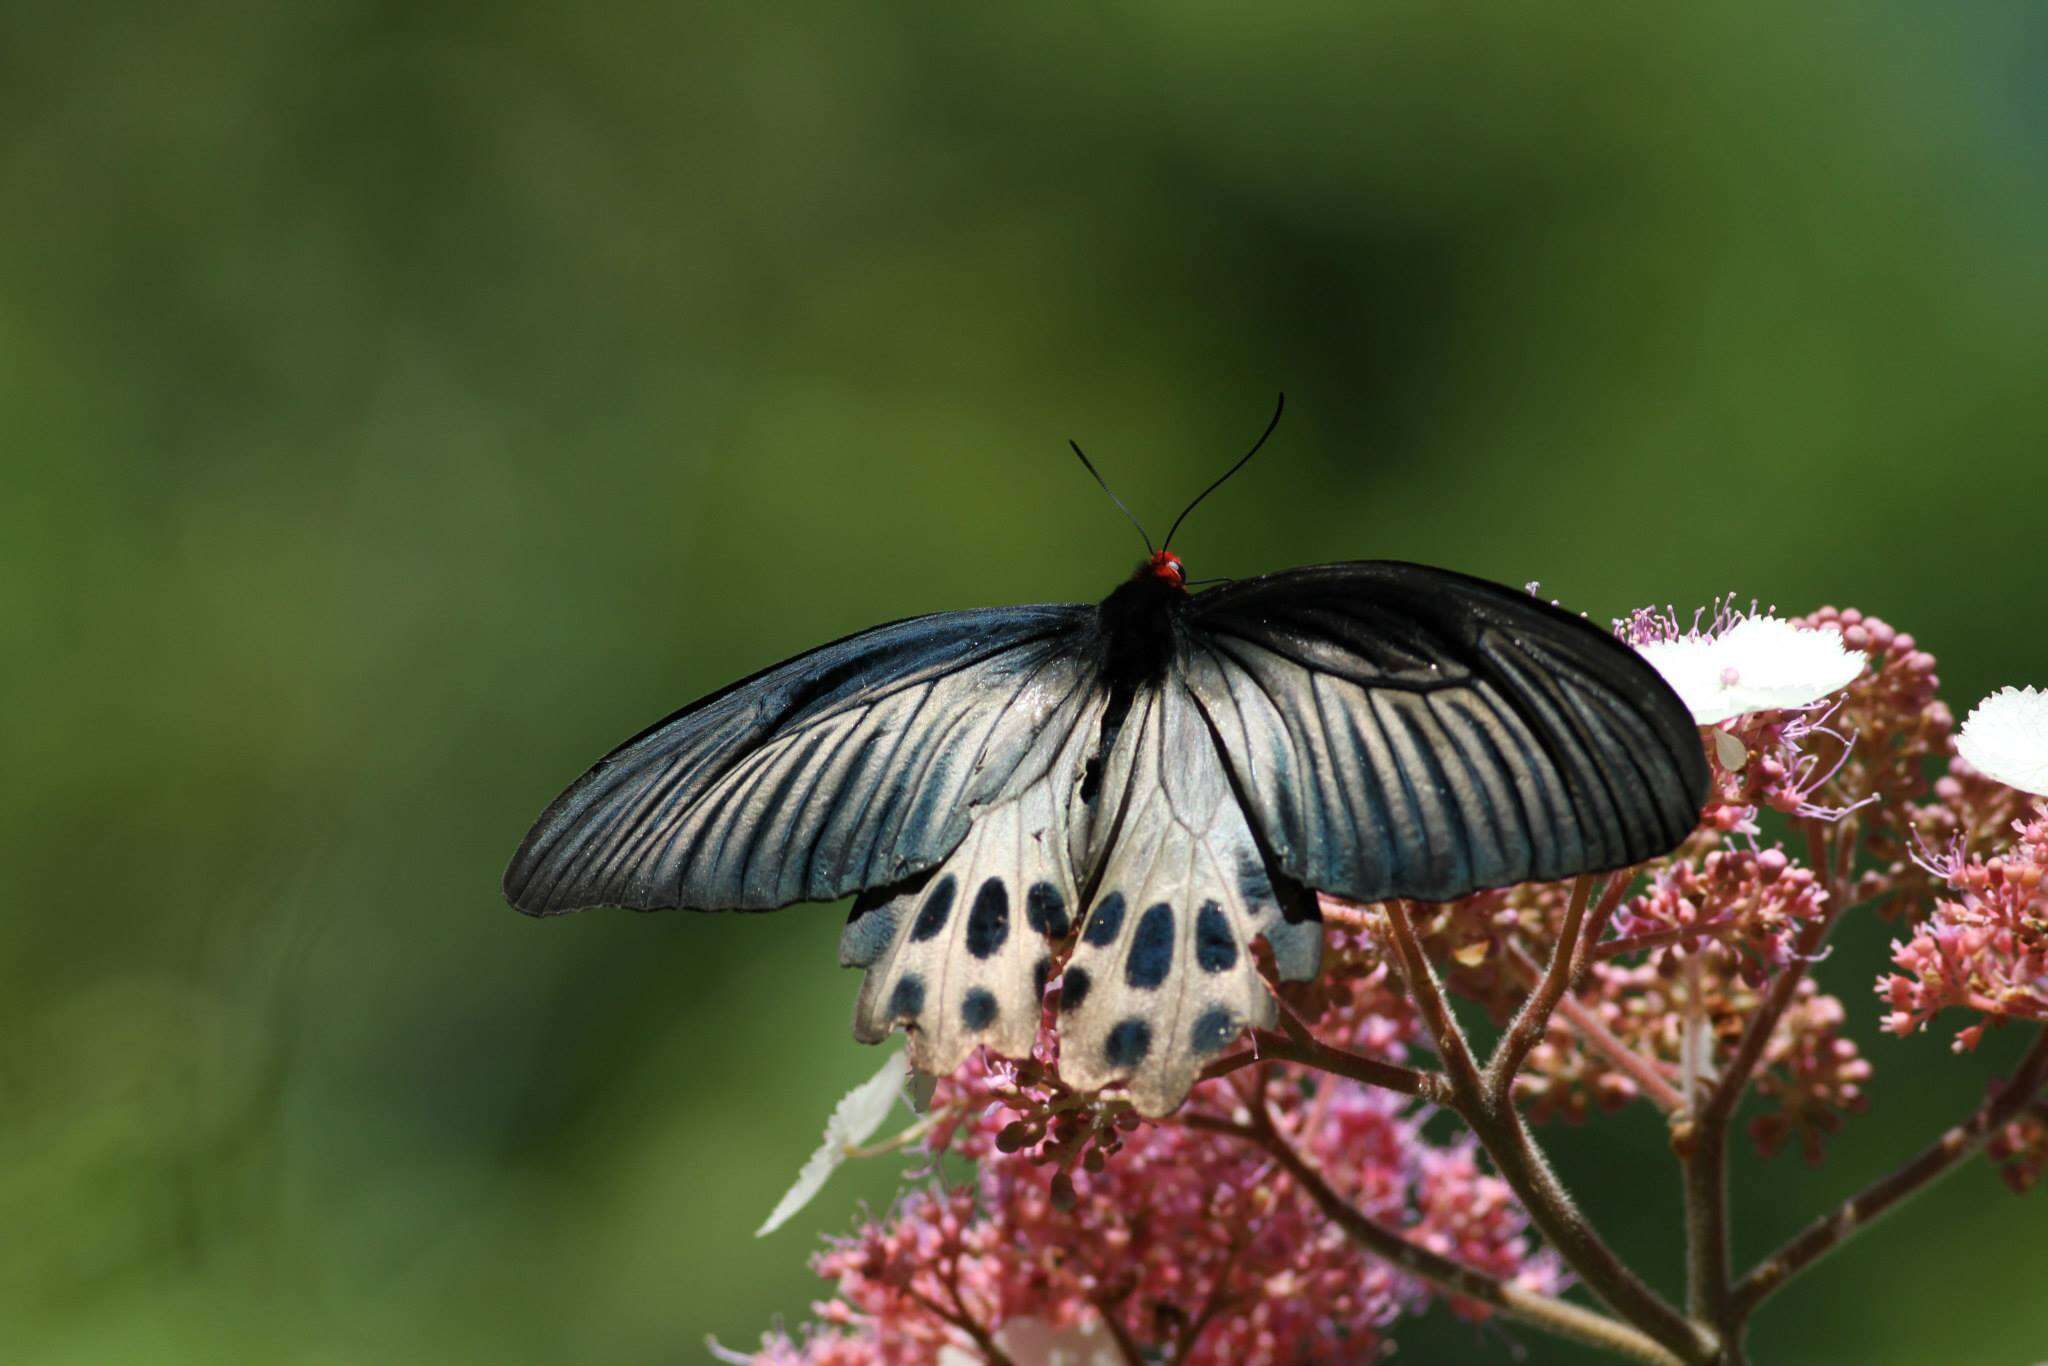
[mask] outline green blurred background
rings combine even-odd
[[[1960,709],[1996,683],[2048,680],[2044,566],[2048,12],[2039,5],[1112,4],[1103,6],[410,5],[315,0],[274,6],[10,4],[0,22],[0,697],[0,890],[0,1356],[20,1362],[683,1362],[808,1312],[812,1240],[894,1186],[887,1162],[844,1173],[794,1228],[751,1238],[842,1091],[879,1062],[846,1035],[856,980],[834,966],[837,911],[523,920],[498,898],[501,866],[545,800],[617,739],[732,676],[871,622],[944,607],[1101,596],[1131,565],[1138,541],[1062,448],[1075,435],[1155,527],[1244,448],[1284,386],[1291,412],[1266,455],[1195,518],[1178,542],[1198,576],[1368,555],[1432,560],[1545,590],[1598,616],[1732,589],[1792,608],[1853,601],[1919,633]],[[2048,1352],[2048,1219],[1977,1164],[1774,1303],[1756,1327],[1763,1362],[2033,1362]],[[1966,1061],[1871,1030],[1885,927],[1860,923],[1823,972],[1860,1018],[1875,1098],[1823,1168],[1741,1158],[1737,1257],[1746,1261],[1971,1104],[2013,1040]],[[1678,1189],[1648,1114],[1547,1137],[1604,1227],[1671,1287]],[[1404,1360],[1458,1360],[1499,1340],[1439,1315],[1403,1332]],[[1519,1332],[1535,1363],[1575,1357]]]

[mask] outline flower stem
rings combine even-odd
[[[1682,1107],[1683,1096],[1664,1076],[1655,1062],[1632,1049],[1609,1030],[1596,1014],[1568,991],[1559,1000],[1556,1013],[1564,1017],[1590,1045],[1629,1076],[1652,1102],[1668,1113]],[[1534,982],[1543,970],[1520,944],[1511,942],[1508,947],[1519,968]]]
[[[1442,1074],[1409,1068],[1326,1045],[1312,1038],[1299,1039],[1261,1029],[1255,1033],[1256,1051],[1261,1060],[1296,1063],[1419,1098],[1436,1105],[1447,1105],[1451,1099],[1450,1085]]]
[[[1111,1302],[1097,1301],[1095,1305],[1098,1314],[1116,1347],[1123,1366],[1142,1366],[1145,1360],[1143,1348],[1132,1336],[1116,1313],[1116,1306]]]
[[[1599,1236],[1555,1176],[1510,1101],[1496,1106],[1472,1057],[1470,1047],[1446,1001],[1432,967],[1422,949],[1405,905],[1395,900],[1385,904],[1391,936],[1411,994],[1444,1059],[1453,1092],[1453,1106],[1477,1137],[1540,1231],[1590,1289],[1619,1314],[1657,1340],[1672,1357],[1685,1362],[1713,1361],[1718,1350],[1716,1343],[1634,1274]]]
[[[1842,908],[1828,826],[1817,818],[1803,821],[1811,866],[1821,875],[1828,894],[1821,913],[1801,927],[1791,958],[1771,982],[1755,1014],[1750,1019],[1717,1083],[1674,1126],[1674,1146],[1682,1160],[1687,1254],[1688,1307],[1694,1318],[1711,1324],[1724,1343],[1725,1362],[1740,1362],[1745,1312],[1732,1286],[1728,1238],[1727,1139],[1730,1122],[1780,1021],[1821,950]],[[1695,1095],[1690,1057],[1683,1086],[1689,1102]]]
[[[1543,1330],[1638,1361],[1667,1366],[1680,1366],[1686,1360],[1631,1326],[1579,1305],[1529,1291],[1429,1250],[1357,1209],[1336,1192],[1274,1127],[1262,1108],[1256,1124],[1242,1124],[1205,1115],[1190,1115],[1181,1120],[1192,1127],[1237,1136],[1269,1152],[1331,1221],[1361,1247],[1449,1293],[1484,1303]]]
[[[1737,1366],[1742,1360],[1743,1317],[1735,1303],[1730,1284],[1726,1148],[1726,1124],[1696,1126],[1681,1120],[1675,1145],[1679,1150],[1684,1188],[1688,1309],[1694,1319],[1713,1324],[1723,1343],[1723,1366]]]
[[[1563,922],[1547,968],[1503,1035],[1486,1069],[1484,1083],[1490,1103],[1497,1107],[1510,1105],[1513,1083],[1527,1057],[1541,1039],[1556,1008],[1569,988],[1594,879],[1586,875],[1575,878]]]
[[[2042,1029],[2023,1058],[2014,1076],[1961,1124],[1952,1127],[1905,1164],[1869,1186],[1831,1212],[1813,1221],[1741,1279],[1733,1291],[1736,1308],[1745,1315],[1813,1262],[1837,1248],[1908,1197],[1926,1188],[1977,1150],[2048,1084],[2048,1028]]]
[[[957,1289],[948,1283],[947,1288],[958,1312],[950,1311],[913,1287],[906,1287],[905,1294],[929,1312],[966,1334],[974,1343],[989,1366],[1015,1366],[1014,1362],[988,1332],[960,1305]]]
[[[1410,993],[1444,1063],[1454,1092],[1461,1101],[1486,1101],[1487,1091],[1466,1036],[1450,1008],[1433,969],[1423,951],[1405,903],[1397,900],[1384,903],[1391,936]]]
[[[1570,990],[1575,991],[1581,988],[1599,948],[1602,937],[1628,891],[1636,882],[1636,869],[1630,868],[1610,874],[1579,938],[1579,942],[1573,956]]]

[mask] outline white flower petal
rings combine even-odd
[[[2006,687],[1977,703],[1955,736],[1955,747],[1963,759],[1980,772],[1998,782],[2033,795],[2048,796],[2048,689]]]
[[[1746,714],[1806,706],[1848,686],[1867,665],[1864,654],[1844,648],[1839,632],[1831,628],[1809,629],[1767,615],[1742,618],[1718,636],[1693,635],[1645,643],[1638,648],[1680,696],[1699,725],[1715,725]]]
[[[892,1054],[877,1073],[841,1098],[827,1123],[822,1144],[805,1163],[792,1186],[756,1233],[757,1238],[777,1230],[812,1200],[848,1154],[848,1149],[867,1141],[885,1123],[902,1091],[909,1069],[906,1053],[900,1050]]]
[[[1740,770],[1746,763],[1749,754],[1743,742],[1727,730],[1717,728],[1712,733],[1717,757],[1722,767],[1732,773]]]

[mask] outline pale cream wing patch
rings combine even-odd
[[[1113,778],[1120,783],[1123,807],[1085,926],[1062,978],[1060,1072],[1067,1084],[1087,1091],[1121,1081],[1138,1111],[1155,1117],[1178,1107],[1206,1063],[1229,1047],[1248,1026],[1271,1026],[1277,1007],[1254,965],[1252,940],[1266,935],[1284,978],[1313,978],[1320,958],[1321,928],[1308,904],[1283,910],[1206,724],[1179,681],[1170,680],[1134,706],[1120,736]]]

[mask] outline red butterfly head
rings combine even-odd
[[[1141,563],[1135,577],[1155,579],[1177,590],[1184,590],[1186,578],[1183,564],[1180,558],[1171,551],[1162,549],[1153,553],[1149,559]]]

